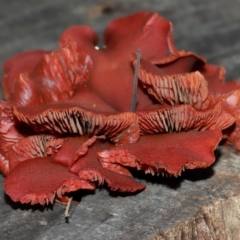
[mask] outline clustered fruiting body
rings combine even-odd
[[[214,151],[222,139],[240,149],[240,140],[239,136],[240,122],[239,112],[240,84],[236,81],[224,83],[224,69],[207,63],[203,58],[191,52],[179,51],[174,46],[171,33],[172,27],[170,22],[154,13],[140,12],[111,22],[107,27],[104,36],[105,47],[97,51],[98,37],[93,30],[85,26],[74,26],[66,30],[60,38],[60,49],[48,52],[39,50],[20,54],[8,59],[4,66],[3,84],[5,101],[0,102],[1,113],[0,118],[0,170],[7,176],[4,183],[5,191],[15,202],[36,204],[53,203],[56,198],[61,199],[67,193],[83,189],[94,189],[99,185],[105,183],[113,191],[135,192],[144,189],[144,185],[134,180],[130,170],[132,168],[154,174],[167,173],[178,177],[184,169],[206,168],[215,162]],[[131,111],[134,83],[134,72],[138,73],[137,102],[135,109]],[[136,56],[137,50],[141,50],[141,61]],[[135,71],[136,64],[139,64],[139,70]]]

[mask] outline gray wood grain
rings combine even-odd
[[[70,222],[66,224],[63,216],[64,208],[57,204],[46,210],[39,208],[33,210],[27,206],[22,207],[13,203],[4,195],[2,187],[4,178],[0,178],[0,239],[122,239],[150,239],[156,236],[162,236],[162,239],[167,239],[167,230],[172,229],[180,223],[192,218],[197,214],[203,212],[202,207],[240,195],[239,171],[240,165],[240,154],[234,154],[232,148],[224,148],[224,153],[213,167],[205,170],[188,172],[178,179],[145,177],[138,174],[139,179],[147,184],[147,189],[139,194],[130,196],[113,195],[102,189],[83,197],[79,205],[75,203],[70,210],[71,214]],[[10,56],[19,52],[34,49],[53,49],[57,48],[58,37],[66,27],[76,24],[87,24],[94,28],[98,34],[102,34],[105,26],[111,19],[137,11],[144,10],[155,11],[171,20],[174,25],[174,38],[179,49],[190,50],[204,56],[212,63],[226,66],[228,79],[240,78],[240,0],[205,0],[199,1],[195,0],[173,1],[166,0],[156,1],[122,0],[108,1],[114,5],[110,13],[102,13],[100,9],[104,1],[76,1],[53,0],[49,1],[11,0],[13,1],[2,0],[0,11],[0,66]],[[217,239],[231,239],[224,233],[225,238],[214,238]],[[196,239],[193,234],[189,239]]]

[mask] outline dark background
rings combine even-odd
[[[159,0],[141,0],[83,1],[75,0],[71,1],[61,0],[42,1],[18,0],[1,0],[0,9],[0,65],[2,66],[5,60],[14,54],[31,49],[56,49],[59,36],[63,30],[72,25],[79,24],[90,25],[101,36],[107,23],[112,19],[138,11],[155,11],[173,22],[175,43],[178,48],[193,51],[207,58],[210,63],[226,66],[228,79],[240,79],[240,0],[185,0],[181,1]],[[72,204],[70,223],[66,224],[63,216],[64,208],[60,205],[56,204],[46,210],[39,208],[33,210],[27,206],[21,207],[13,203],[4,195],[2,189],[0,193],[0,239],[146,239],[161,229],[169,227],[186,214],[191,214],[192,208],[201,203],[196,200],[193,204],[181,196],[192,197],[192,193],[189,189],[197,189],[206,187],[211,196],[217,194],[205,182],[210,181],[218,181],[214,168],[201,173],[197,180],[192,176],[184,175],[180,180],[149,179],[145,178],[141,181],[147,181],[147,190],[135,196],[110,196],[106,190],[99,190],[82,199],[80,205]],[[196,196],[200,196],[203,192],[195,192]],[[2,187],[4,177],[0,177]]]

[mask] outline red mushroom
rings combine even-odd
[[[27,52],[9,59],[4,66],[3,86],[6,101],[0,103],[1,110],[0,127],[0,169],[6,176],[4,185],[6,193],[15,201],[34,204],[53,203],[55,197],[61,198],[64,194],[82,189],[92,189],[105,182],[111,190],[131,192],[142,190],[145,186],[135,181],[129,169],[133,168],[154,174],[167,173],[174,176],[179,176],[184,169],[205,168],[211,165],[215,160],[214,151],[223,137],[222,130],[226,131],[224,137],[230,134],[229,127],[233,128],[238,115],[239,92],[237,83],[227,84],[229,92],[221,92],[223,69],[207,64],[205,60],[193,53],[175,50],[171,34],[172,26],[170,22],[154,13],[141,12],[112,21],[107,27],[104,35],[105,47],[97,50],[98,38],[95,32],[86,26],[75,26],[65,30],[60,39],[60,50],[48,52],[42,51]],[[142,57],[134,55],[139,49]],[[234,141],[234,128],[230,140]],[[137,101],[132,108],[133,99]],[[138,77],[139,83],[135,84]],[[124,28],[127,23],[128,29]]]

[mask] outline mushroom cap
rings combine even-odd
[[[235,144],[240,150],[240,107],[240,90],[238,82],[224,83],[224,69],[207,63],[205,59],[191,52],[175,49],[172,37],[172,23],[155,13],[140,12],[112,21],[107,27],[104,34],[105,46],[97,51],[98,36],[91,28],[84,26],[74,26],[64,31],[59,40],[60,49],[52,51],[35,51],[23,53],[7,60],[4,66],[3,86],[6,102],[0,102],[0,170],[7,175],[4,185],[6,193],[15,201],[34,204],[53,203],[55,197],[61,198],[64,194],[81,189],[92,189],[104,183],[112,190],[117,191],[135,192],[146,188],[143,184],[135,181],[129,168],[133,168],[154,174],[166,173],[177,176],[185,169],[204,168],[210,166],[215,161],[214,152],[221,139],[230,136],[227,141]],[[136,110],[130,109],[133,98],[134,72],[138,77]],[[141,60],[135,58],[135,52],[141,50]],[[135,69],[139,63],[139,69]]]

